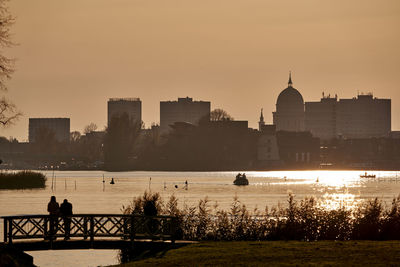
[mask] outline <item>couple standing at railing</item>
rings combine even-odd
[[[72,208],[72,204],[66,199],[64,199],[63,204],[62,202],[61,207],[57,201],[55,196],[51,196],[50,203],[49,201],[47,209],[51,217],[50,220],[50,237],[54,239],[56,238],[55,235],[57,233],[58,223],[58,217],[61,216],[63,220],[64,224],[65,237],[64,240],[66,240],[70,239],[70,231],[71,219],[69,216],[73,215]]]

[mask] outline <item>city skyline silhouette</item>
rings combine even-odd
[[[192,1],[157,2],[125,1],[70,1],[66,3],[57,3],[47,0],[40,0],[33,3],[13,1],[9,3],[11,14],[17,17],[16,24],[12,26],[13,40],[19,45],[7,51],[7,55],[16,58],[16,72],[8,83],[9,91],[6,96],[13,101],[24,114],[16,124],[9,128],[1,130],[1,135],[15,137],[21,141],[28,140],[28,117],[71,117],[71,130],[82,131],[85,126],[94,121],[101,130],[107,123],[107,99],[113,97],[139,97],[142,101],[143,120],[147,127],[159,121],[159,102],[188,96],[198,100],[211,101],[211,109],[222,108],[238,120],[248,120],[250,127],[257,128],[260,109],[264,108],[265,123],[272,123],[272,116],[279,93],[286,87],[288,72],[292,71],[294,85],[303,96],[305,101],[319,101],[323,92],[343,98],[353,98],[359,93],[372,92],[377,98],[392,98],[392,130],[400,129],[400,94],[397,89],[398,62],[400,57],[398,49],[400,38],[397,33],[400,20],[400,4],[396,1],[332,1],[321,3],[315,0],[274,2],[270,1],[203,1],[199,3]]]

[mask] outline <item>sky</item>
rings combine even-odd
[[[222,108],[238,120],[248,120],[250,127],[257,128],[261,107],[267,123],[271,123],[278,94],[287,87],[288,73],[292,71],[293,86],[299,90],[305,101],[319,101],[323,92],[343,98],[351,98],[360,93],[372,92],[377,98],[392,98],[392,130],[400,130],[400,92],[398,84],[400,69],[400,1],[396,0],[170,0],[73,0],[66,1],[40,0],[32,1],[10,0],[10,12],[16,17],[16,23],[12,26],[13,40],[19,45],[2,52],[16,59],[16,72],[7,84],[9,89],[5,96],[13,101],[24,114],[16,124],[5,129],[0,127],[0,136],[14,137],[21,141],[28,140],[28,118],[33,117],[71,117],[71,131],[80,131],[91,122],[103,129],[107,121],[107,99],[113,97],[139,97],[142,101],[142,118],[146,126],[159,122],[159,102],[188,96],[196,100],[211,101],[211,108]]]

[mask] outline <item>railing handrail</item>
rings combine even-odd
[[[39,215],[35,214],[33,215],[25,215],[1,216],[0,218],[4,220],[4,242],[12,243],[12,239],[21,239],[44,238],[50,240],[51,244],[53,239],[63,236],[68,239],[71,237],[82,237],[85,239],[90,238],[90,241],[93,245],[94,237],[118,237],[132,241],[137,238],[160,238],[164,240],[169,239],[174,241],[176,222],[177,217],[166,215],[148,216],[140,214],[75,214],[68,216],[57,216],[46,214]]]
[[[1,219],[11,219],[30,218],[48,218],[56,216],[57,217],[141,217],[162,218],[175,218],[174,216],[166,215],[162,215],[150,216],[139,214],[87,214],[83,213],[85,214],[76,214],[65,216],[60,214],[60,215],[39,214],[25,215],[14,215],[0,216]]]

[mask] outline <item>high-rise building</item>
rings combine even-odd
[[[281,92],[278,97],[276,104],[276,112],[273,112],[273,122],[276,126],[276,131],[293,131],[295,132],[304,131],[304,103],[303,98],[299,91],[291,86],[293,85],[290,73],[289,78],[288,87]]]
[[[39,135],[51,132],[53,133],[56,140],[60,142],[69,142],[70,136],[70,118],[29,118],[29,142],[32,143],[36,142],[39,136]]]
[[[341,136],[344,138],[361,138],[382,137],[389,136],[391,129],[391,100],[374,98],[371,93],[366,95],[359,95],[351,99],[343,99],[337,100],[337,95],[335,98],[327,97],[323,97],[320,102],[306,102],[305,107],[305,114],[306,130],[311,132],[315,136],[323,140],[327,140]]]
[[[121,115],[124,113],[128,114],[129,118],[134,121],[138,123],[142,123],[142,104],[140,99],[138,98],[110,98],[108,102],[108,125],[110,124],[112,117]]]
[[[347,99],[340,99],[338,103],[337,112],[337,135],[346,138],[360,138],[381,137],[388,136],[391,131],[391,99],[383,99],[373,98],[373,94],[368,94],[366,95],[358,95],[357,98]]]
[[[305,127],[306,131],[310,131],[314,137],[318,137],[323,140],[327,140],[337,137],[337,107],[338,105],[337,96],[333,97],[323,95],[323,98],[318,102],[305,102]]]
[[[178,98],[178,101],[160,101],[160,134],[166,134],[171,130],[170,126],[177,122],[184,122],[193,124],[198,125],[200,119],[204,118],[205,116],[209,116],[210,112],[210,101],[193,101],[192,98],[187,97],[185,98]]]

